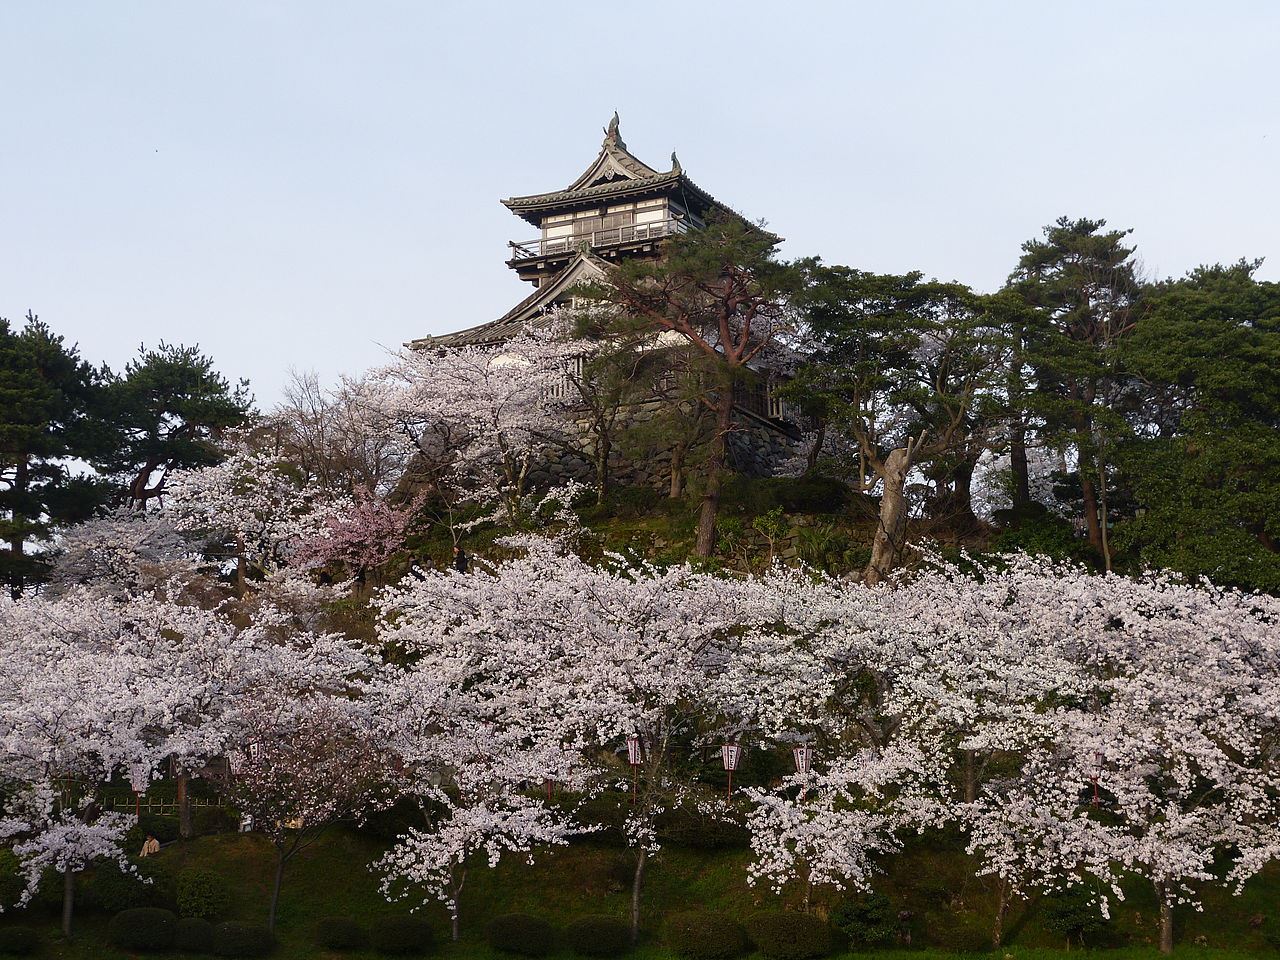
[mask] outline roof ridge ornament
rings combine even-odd
[[[620,136],[619,125],[619,113],[615,110],[608,125],[604,130],[605,136],[605,144],[612,143],[621,149],[626,150],[626,145]]]
[[[682,168],[675,151],[673,150],[671,154],[671,173],[682,173]]]

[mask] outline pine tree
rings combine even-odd
[[[23,329],[15,330],[9,321],[0,317],[0,541],[0,577],[14,597],[43,578],[47,565],[47,546],[59,526],[87,518],[103,501],[107,488],[98,480],[75,472],[75,461],[99,457],[112,443],[112,433],[102,416],[106,370],[96,370],[81,358],[76,345],[69,345],[29,311]]]

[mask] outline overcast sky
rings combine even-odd
[[[877,271],[920,271],[989,291],[1004,281],[1023,241],[1060,215],[1101,217],[1130,228],[1148,274],[1177,275],[1200,263],[1267,257],[1261,276],[1280,280],[1280,4],[1264,2],[674,2],[602,3],[258,2],[56,2],[4,0],[0,17],[0,312],[14,321],[31,308],[94,359],[120,368],[141,342],[200,343],[230,377],[248,377],[262,406],[275,402],[290,366],[333,378],[380,362],[388,345],[493,319],[529,292],[504,265],[507,240],[527,239],[534,230],[499,205],[499,198],[563,188],[591,162],[614,108],[630,150],[661,170],[675,148],[687,173],[708,192],[788,238],[783,251]]]

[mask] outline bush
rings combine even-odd
[[[683,804],[665,810],[656,817],[655,825],[659,838],[675,845],[692,849],[712,851],[734,849],[744,849],[749,845],[750,833],[744,824],[722,818],[714,814],[703,814],[692,804]],[[719,767],[718,758],[715,767]],[[739,782],[735,775],[735,783]]]
[[[179,839],[179,822],[177,817],[147,813],[143,813],[139,817],[135,826],[130,829],[128,837],[140,846],[148,834],[153,835],[162,844],[170,843]]]
[[[816,917],[801,914],[776,912],[757,914],[748,921],[747,928],[750,936],[760,953],[770,960],[815,960],[829,955],[835,946],[831,928]]]
[[[103,863],[94,870],[86,886],[84,898],[86,903],[112,914],[153,904],[151,888],[135,873],[122,871],[116,863]]]
[[[0,903],[7,906],[16,902],[25,890],[26,886],[26,880],[21,871],[21,864],[17,856],[8,849],[0,847]]]
[[[177,917],[171,911],[152,907],[142,907],[122,911],[114,916],[108,924],[108,938],[111,943],[123,949],[142,952],[165,950],[173,945]]]
[[[266,956],[271,952],[275,944],[271,933],[264,925],[234,921],[225,921],[215,927],[213,941],[213,951],[218,957],[245,958]]]
[[[215,927],[211,922],[205,919],[193,917],[183,917],[178,920],[175,926],[174,947],[177,951],[192,953],[213,953],[215,938]]]
[[[543,957],[553,950],[554,936],[553,927],[543,919],[521,914],[508,914],[494,919],[488,924],[487,937],[490,946],[495,950],[527,957]]]
[[[422,955],[430,952],[434,945],[434,935],[428,922],[416,917],[386,917],[375,922],[372,927],[370,939],[375,950],[381,953],[392,955]]]
[[[573,952],[581,956],[600,958],[618,957],[628,952],[631,947],[629,924],[610,916],[592,915],[578,918],[566,927],[564,936],[566,943]]]
[[[846,899],[836,906],[831,915],[831,925],[847,937],[851,946],[856,949],[860,947],[881,945],[891,942],[897,933],[898,925],[896,914],[889,899],[882,894],[872,893],[864,896]]]
[[[689,912],[672,915],[667,921],[664,930],[664,942],[676,956],[686,960],[732,960],[749,952],[750,944],[745,928],[727,915],[710,912]]]
[[[1086,945],[1086,939],[1104,931],[1107,926],[1107,921],[1102,914],[1096,897],[1085,887],[1076,885],[1045,898],[1042,907],[1044,921],[1047,927],[1065,937],[1069,946],[1073,941],[1080,946]]]
[[[177,876],[176,898],[179,916],[210,920],[214,920],[224,914],[229,906],[231,897],[229,887],[225,879],[209,871],[197,868],[186,868]]]
[[[38,950],[40,941],[37,932],[32,928],[21,926],[0,927],[0,955],[9,956],[28,956],[34,954]]]
[[[193,810],[193,825],[195,833],[199,835],[234,832],[238,829],[239,817],[230,810],[224,807],[212,806],[195,806]]]
[[[317,945],[329,950],[344,951],[361,949],[368,945],[368,937],[364,929],[354,919],[347,917],[327,917],[318,921],[315,928],[314,937]]]

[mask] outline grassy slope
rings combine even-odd
[[[492,871],[482,864],[472,868],[462,900],[463,943],[445,947],[448,958],[488,958],[482,937],[486,919],[515,910],[540,915],[560,924],[583,913],[606,913],[625,918],[628,907],[627,875],[631,857],[627,851],[585,843],[541,853],[533,865],[513,857]],[[911,911],[915,959],[946,949],[973,949],[986,943],[994,902],[989,885],[974,879],[962,853],[921,842],[897,857],[879,886],[898,909]],[[406,905],[385,903],[367,866],[382,850],[381,842],[350,831],[335,831],[291,864],[282,895],[278,958],[324,957],[311,943],[310,928],[322,916],[347,915],[364,920],[405,911]],[[664,914],[697,907],[719,909],[738,916],[797,902],[798,890],[780,897],[745,883],[746,851],[705,852],[668,847],[651,867],[644,895],[646,936],[640,959],[663,957],[658,934]],[[1204,914],[1186,910],[1179,921],[1180,955],[1205,959],[1268,952],[1261,931],[1280,922],[1280,916],[1271,917],[1280,888],[1280,871],[1274,871],[1250,885],[1239,899],[1211,891]],[[264,915],[270,872],[270,850],[260,836],[223,834],[172,845],[161,853],[162,862],[177,871],[187,861],[225,876],[235,889],[231,917],[256,921]],[[113,960],[126,956],[103,945],[107,916],[85,909],[77,919],[77,936],[71,943],[61,942],[53,909],[38,908],[23,916],[0,917],[0,923],[18,922],[41,927],[47,942],[46,957]],[[1106,953],[1115,960],[1154,956],[1154,902],[1137,887],[1116,910],[1111,942],[1123,948]],[[1029,960],[1057,957],[1056,936],[1044,929],[1035,900],[1016,904],[1006,923],[1010,942],[1005,952]],[[446,936],[447,918],[438,906],[426,910],[439,936]],[[1260,929],[1250,924],[1259,916],[1268,918]]]

